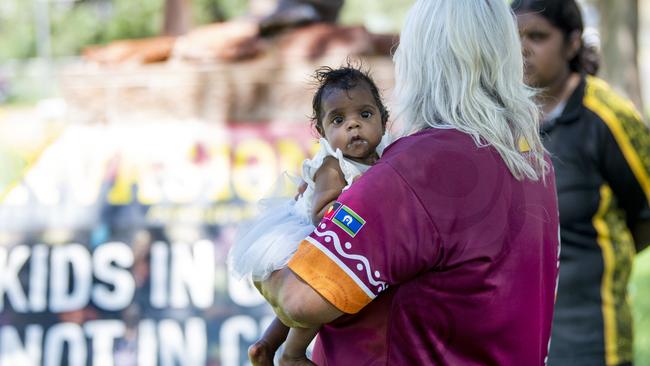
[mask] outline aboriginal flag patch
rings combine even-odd
[[[331,220],[335,215],[341,206],[341,203],[336,202],[332,205],[331,205],[324,215],[323,218],[324,219]]]

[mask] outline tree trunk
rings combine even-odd
[[[597,6],[600,17],[600,31],[602,43],[602,58],[601,76],[616,89],[624,94],[632,100],[639,110],[643,110],[638,62],[639,4],[639,0],[595,0],[591,2]]]
[[[163,35],[170,36],[175,36],[182,35],[191,29],[192,25],[191,4],[191,0],[165,0],[165,8],[163,30]]]

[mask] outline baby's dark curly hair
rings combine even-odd
[[[335,88],[347,91],[364,84],[370,92],[380,113],[381,120],[384,128],[389,118],[389,113],[382,100],[378,89],[368,72],[364,71],[348,63],[347,65],[336,69],[329,67],[322,67],[316,70],[314,75],[314,79],[317,85],[317,90],[312,100],[313,112],[311,120],[315,128],[320,135],[324,137],[321,112],[323,93],[330,88]]]

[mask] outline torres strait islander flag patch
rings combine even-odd
[[[337,203],[339,206],[335,209],[331,215],[331,221],[342,229],[352,237],[356,236],[356,235],[360,230],[366,222],[366,221],[357,214],[350,208],[344,205]]]

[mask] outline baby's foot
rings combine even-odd
[[[316,364],[309,360],[304,354],[299,356],[295,356],[289,355],[284,351],[280,358],[279,363],[280,366],[316,366]]]
[[[248,348],[248,356],[250,361],[253,366],[273,366],[273,359],[275,354],[275,350],[268,346],[268,344],[262,340],[259,340]]]

